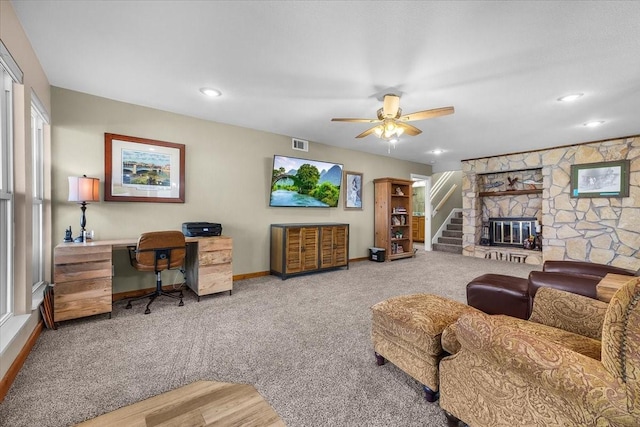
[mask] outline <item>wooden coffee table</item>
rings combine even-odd
[[[79,424],[84,427],[94,426],[167,427],[190,426],[198,427],[211,426],[285,426],[284,422],[262,397],[253,386],[246,384],[225,383],[210,381],[199,381],[119,409]]]

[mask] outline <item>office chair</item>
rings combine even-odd
[[[174,293],[162,291],[161,271],[166,270],[183,267],[186,251],[185,237],[181,231],[159,231],[154,232],[143,233],[139,238],[137,245],[128,247],[131,265],[139,271],[153,271],[156,275],[156,288],[154,292],[138,297],[130,299],[125,308],[128,309],[133,308],[131,302],[147,298],[151,299],[146,306],[145,314],[149,314],[151,311],[149,307],[158,296],[162,295],[181,300],[178,306],[183,306],[183,294],[181,289],[179,296],[172,294]]]

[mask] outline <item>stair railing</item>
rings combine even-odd
[[[440,209],[447,201],[451,196],[457,187],[457,184],[453,184],[453,185],[438,204],[432,211],[432,217],[436,217],[435,216]]]
[[[433,202],[438,192],[444,187],[446,183],[451,177],[454,173],[454,171],[445,171],[439,178],[433,186],[431,190],[430,201]]]

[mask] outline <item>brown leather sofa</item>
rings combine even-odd
[[[596,298],[596,287],[600,280],[610,273],[629,276],[636,276],[640,275],[640,270],[634,271],[613,266],[588,262],[574,261],[546,261],[543,266],[543,271],[532,271],[529,276],[529,292],[532,299],[535,295],[536,291],[541,287],[546,286],[594,298]]]
[[[640,269],[638,272],[608,265],[577,261],[545,261],[542,271],[532,271],[526,279],[507,275],[487,274],[477,277],[467,284],[467,301],[469,305],[489,314],[503,314],[522,319],[529,319],[533,305],[533,299],[538,289],[542,287],[549,287],[589,297],[596,299],[596,286],[606,274],[611,273],[630,276],[639,275]]]

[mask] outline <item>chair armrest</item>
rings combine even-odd
[[[613,417],[623,417],[628,414],[626,388],[622,381],[614,376],[603,366],[601,362],[520,330],[516,325],[509,324],[511,320],[505,316],[489,316],[483,313],[468,313],[461,316],[457,322],[456,334],[461,346],[460,355],[468,351],[483,360],[487,364],[483,369],[498,370],[506,375],[517,376],[521,381],[548,393],[550,398],[561,398],[579,407],[588,406],[591,413],[607,413]]]
[[[601,301],[580,295],[552,288],[545,287],[538,290],[533,301],[533,309],[529,321],[557,328],[577,334],[600,340],[602,333],[602,328],[608,304]]]
[[[456,332],[456,323],[454,322],[448,326],[444,329],[441,335],[441,345],[443,350],[449,354],[453,354],[457,353],[460,349],[460,344],[457,339]]]
[[[595,299],[597,295],[596,287],[602,277],[591,275],[562,273],[558,272],[532,271],[528,277],[528,291],[531,298],[534,298],[538,290],[543,287],[548,287],[586,296]]]
[[[543,271],[548,272],[554,272],[572,274],[581,274],[602,277],[609,273],[633,276],[637,274],[636,272],[618,267],[607,265],[581,261],[545,261],[543,267]]]

